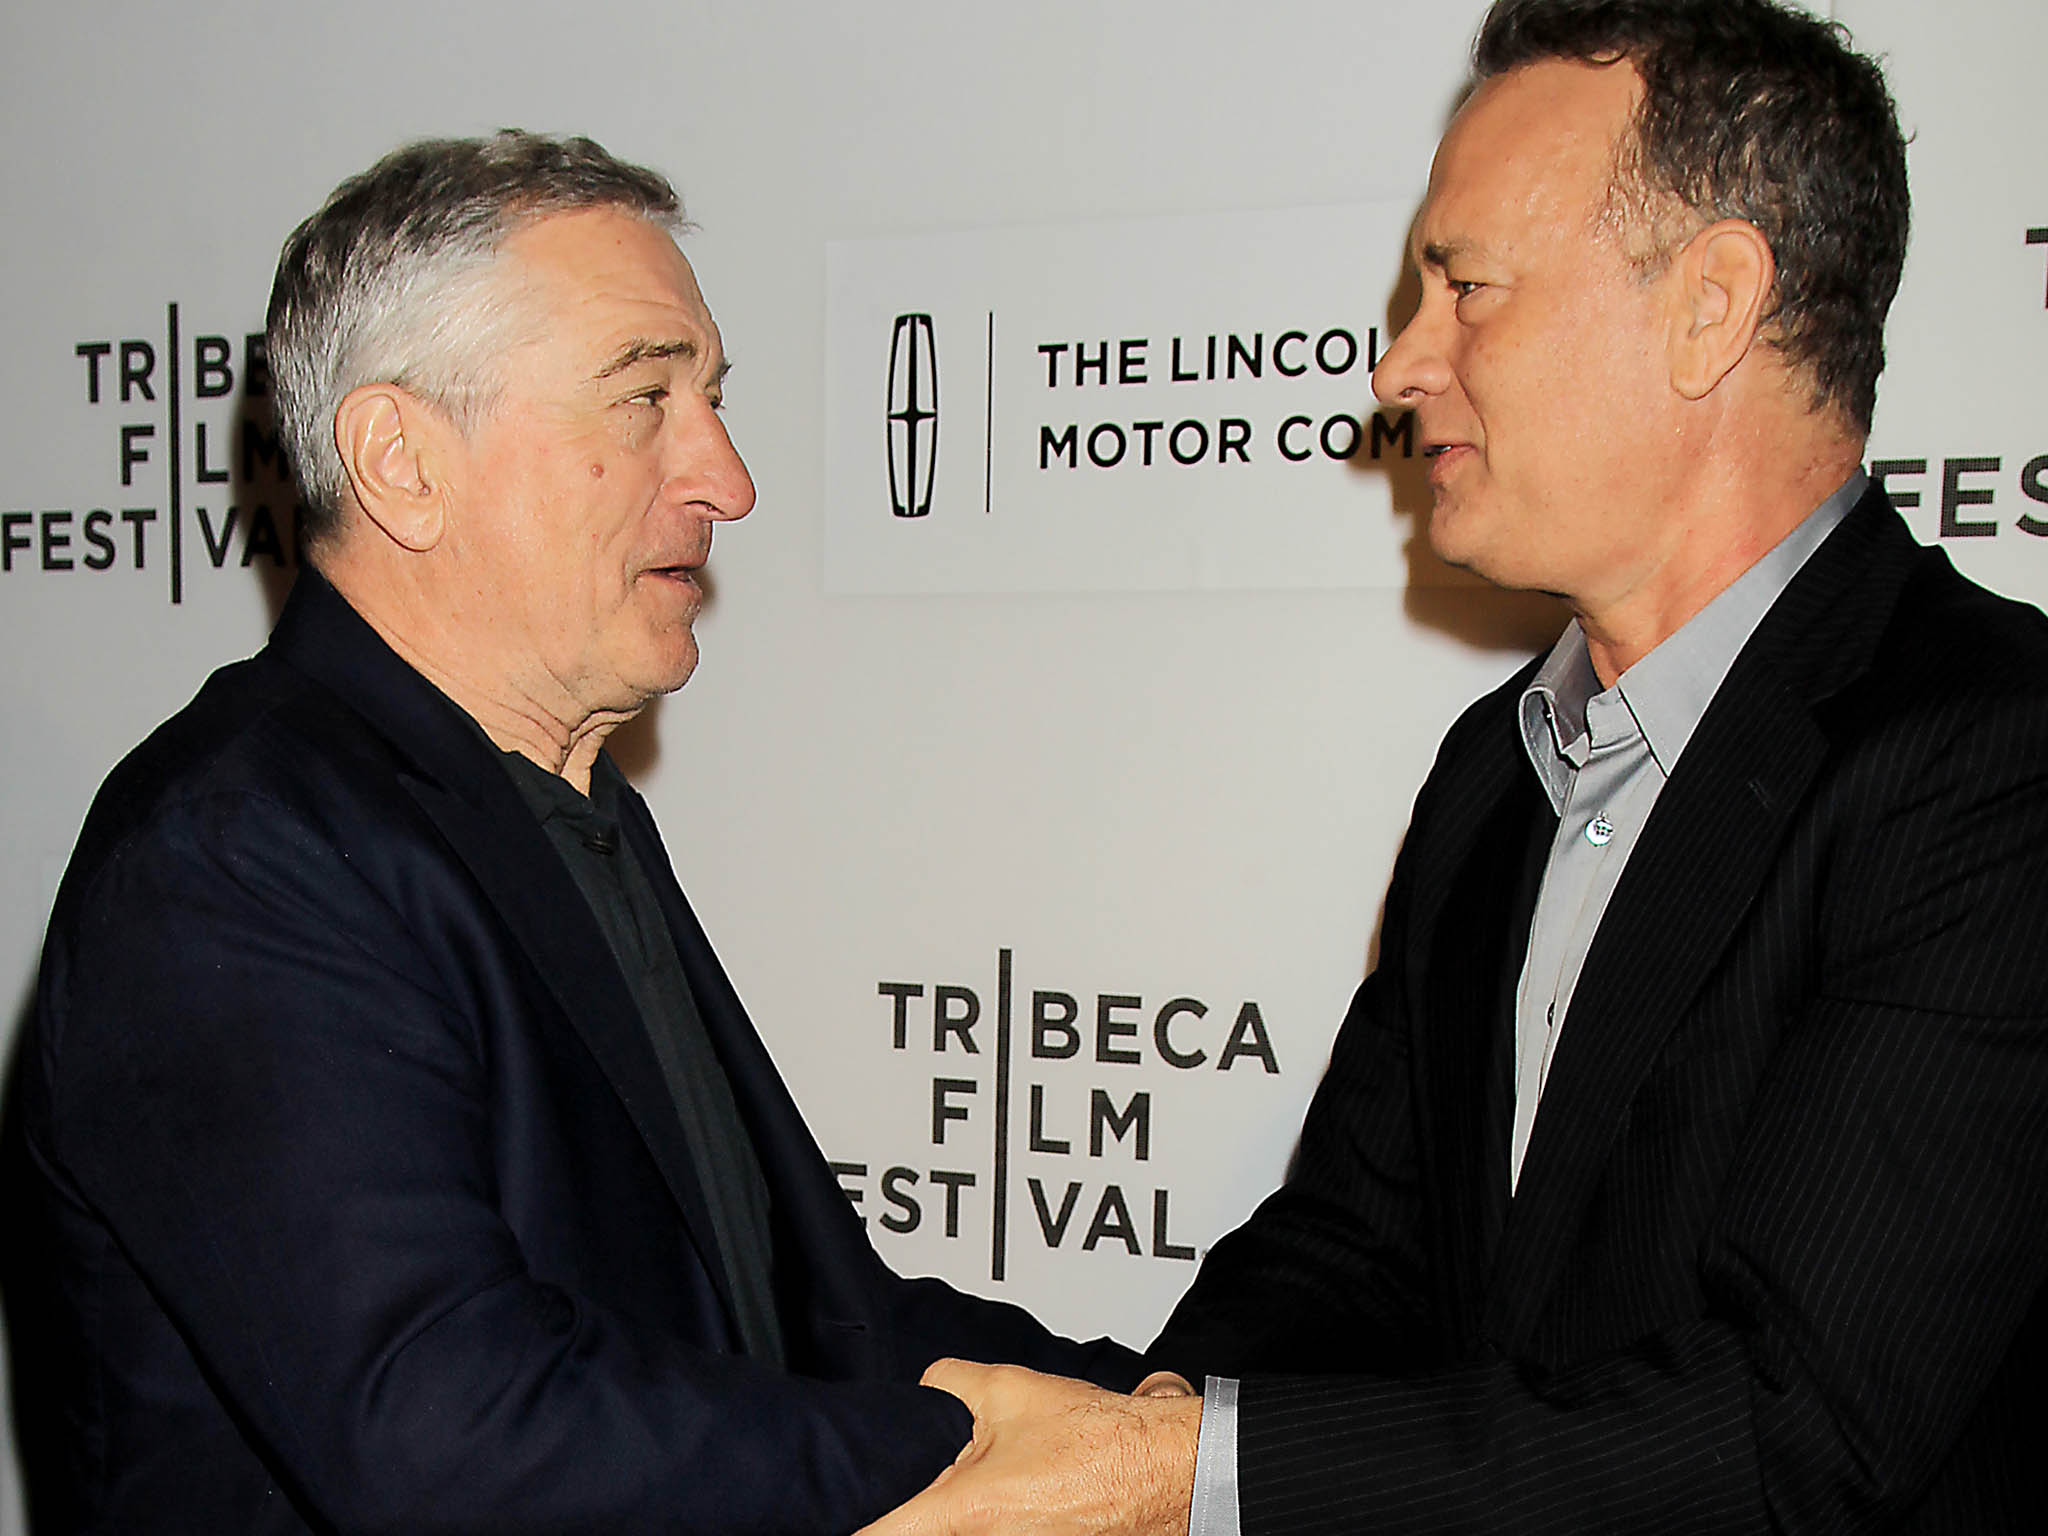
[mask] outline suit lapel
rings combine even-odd
[[[1811,719],[1782,699],[1750,699],[1738,718],[1712,710],[1661,796],[1606,911],[1581,973],[1550,1071],[1503,1238],[1500,1272],[1512,1277],[1512,1289],[1495,1292],[1510,1312],[1489,1318],[1491,1329],[1516,1337],[1543,1302],[1601,1174],[1627,1102],[1720,955],[1777,855],[1782,833],[1823,755],[1824,744]]]
[[[1477,1338],[1488,1279],[1508,1209],[1508,1144],[1512,1113],[1512,1052],[1514,1000],[1536,894],[1555,818],[1515,742],[1511,752],[1486,753],[1487,762],[1510,771],[1462,786],[1455,798],[1469,822],[1471,842],[1425,926],[1433,937],[1425,973],[1427,1036],[1417,1046],[1419,1102],[1427,1107],[1426,1149],[1438,1202],[1446,1329],[1460,1357]]]
[[[1724,952],[1777,859],[1787,830],[1830,746],[1817,706],[1865,669],[1917,547],[1878,492],[1860,503],[1800,571],[1739,655],[1662,794],[1606,910],[1571,1002],[1502,1239],[1487,1318],[1488,1335],[1511,1342],[1540,1316],[1600,1179],[1628,1102]]]
[[[839,1322],[859,1321],[868,1313],[863,1276],[874,1259],[842,1190],[826,1173],[824,1159],[676,879],[653,818],[640,796],[621,780],[621,815],[628,842],[642,858],[660,899],[699,1014],[727,1076],[773,1199],[776,1242],[775,1278],[785,1328],[811,1312]]]
[[[396,655],[312,567],[303,570],[271,641],[284,658],[341,697],[419,770],[403,779],[406,789],[450,845],[512,934],[618,1097],[676,1200],[693,1244],[732,1321],[733,1305],[708,1210],[677,1113],[635,1002],[587,903],[493,750],[455,706]]]
[[[407,786],[478,882],[523,949],[622,1104],[675,1197],[700,1258],[732,1320],[734,1315],[728,1277],[675,1103],[664,1080],[637,1005],[586,902],[508,777],[494,804],[478,804],[427,781],[415,781]]]

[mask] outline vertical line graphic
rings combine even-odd
[[[169,478],[170,600],[174,606],[182,603],[181,401],[179,369],[179,316],[177,302],[167,305],[167,383],[169,439],[168,468]]]
[[[992,511],[992,433],[994,312],[989,310],[987,320],[985,412],[984,515]]]
[[[995,1082],[994,1183],[992,1205],[992,1238],[991,1279],[997,1281],[1005,1280],[1006,1264],[1009,1116],[1012,1038],[1012,949],[999,949],[998,965]]]

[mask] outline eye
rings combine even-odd
[[[663,386],[653,386],[628,397],[628,403],[639,403],[658,408],[665,402],[669,395],[669,390]]]
[[[1465,298],[1487,286],[1480,282],[1464,280],[1447,279],[1447,286],[1458,300]]]

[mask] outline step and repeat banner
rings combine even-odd
[[[587,134],[674,177],[698,226],[685,243],[734,358],[726,418],[761,490],[756,512],[718,535],[698,676],[619,736],[619,754],[654,806],[680,874],[856,1209],[891,1263],[1027,1303],[1061,1329],[1147,1340],[1211,1243],[1279,1179],[1348,996],[1369,963],[1385,883],[1410,801],[1449,719],[1556,633],[1553,604],[1481,588],[1428,556],[1412,421],[1374,408],[1368,377],[1410,303],[1404,235],[1461,78],[1479,0],[1081,3],[664,4],[586,14],[524,0],[416,7],[399,38],[338,13],[222,0],[202,7],[14,5],[1,20],[0,294],[0,694],[14,744],[0,810],[0,1029],[10,1043],[28,1005],[45,914],[89,797],[110,765],[221,663],[257,648],[300,563],[297,513],[271,424],[260,323],[278,243],[336,182],[405,138],[516,126]],[[1994,589],[2048,601],[2048,101],[2038,87],[2048,16],[2033,0],[1837,0],[1831,12],[1887,61],[1911,140],[1916,230],[1870,457],[1919,535]],[[0,1534],[22,1529],[12,1467],[0,1472]]]

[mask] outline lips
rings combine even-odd
[[[698,591],[696,572],[702,568],[700,563],[695,563],[648,567],[643,574]]]
[[[1429,461],[1429,473],[1432,480],[1437,480],[1448,474],[1460,462],[1474,451],[1470,443],[1456,442],[1425,442],[1422,449],[1423,457]]]

